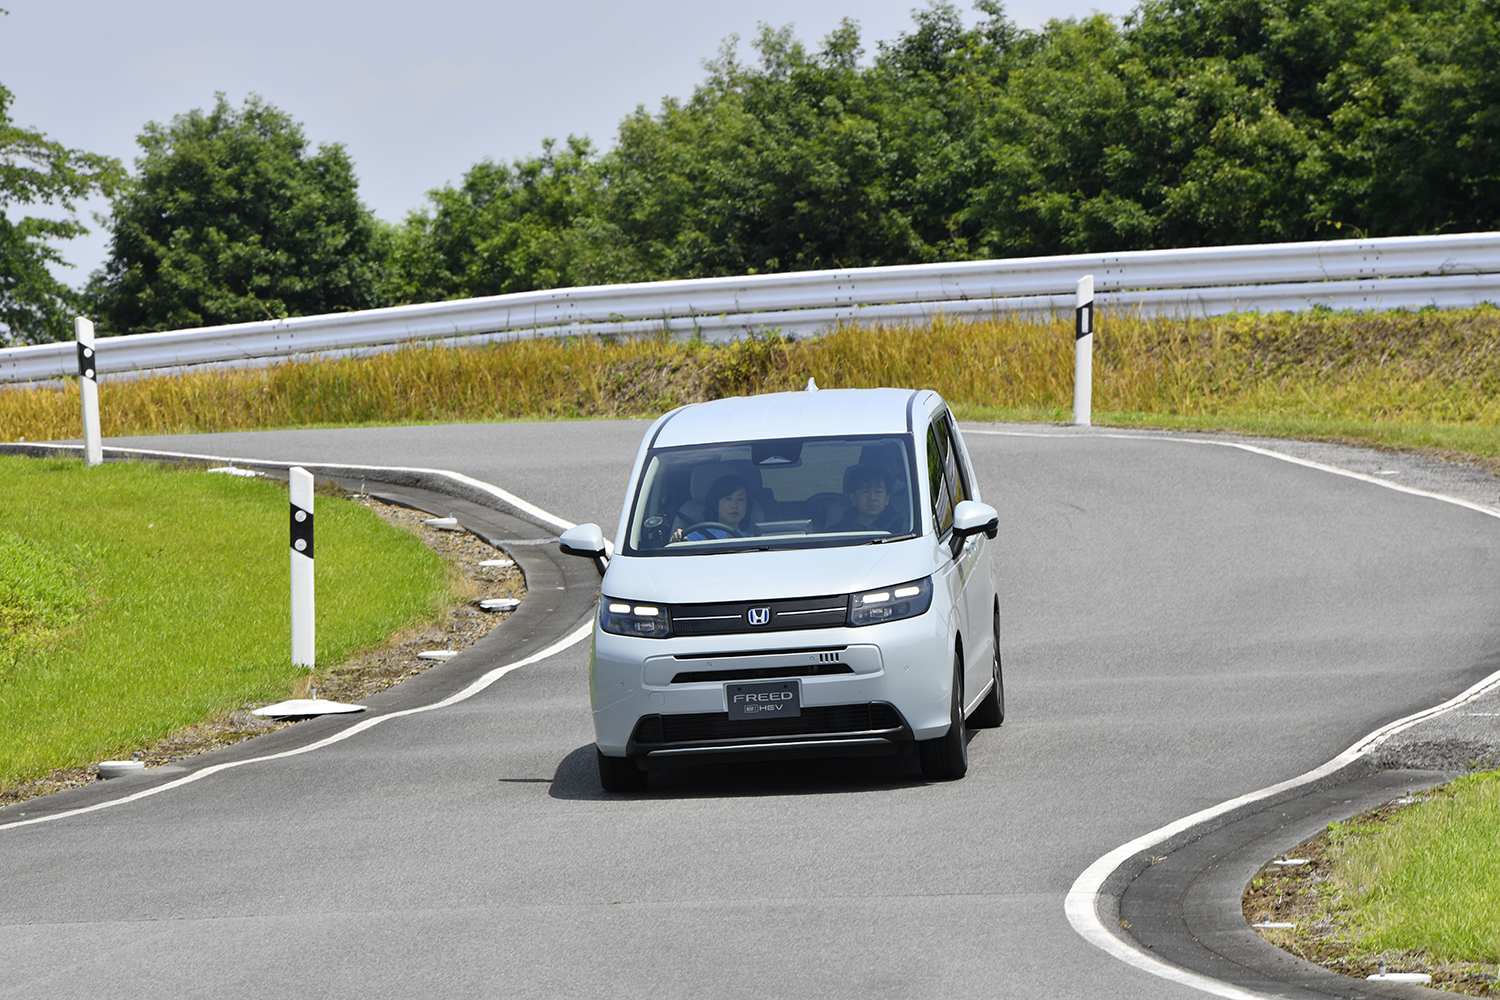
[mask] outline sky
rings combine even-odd
[[[455,181],[484,157],[506,161],[540,151],[542,138],[587,135],[602,149],[611,146],[619,121],[641,104],[654,111],[664,96],[688,97],[705,75],[701,65],[734,33],[745,57],[759,24],[794,25],[797,36],[812,48],[847,15],[859,21],[867,55],[912,26],[911,11],[926,0],[547,0],[427,0],[423,3],[356,0],[0,0],[0,82],[13,93],[12,121],[74,148],[115,156],[129,166],[139,151],[134,140],[148,121],[166,122],[179,113],[211,107],[219,90],[235,105],[256,92],[301,122],[311,143],[343,143],[354,162],[362,199],[380,218],[396,222],[424,204],[427,191]],[[1006,14],[1022,28],[1039,28],[1046,20],[1102,13],[1120,18],[1135,6],[1134,0],[1011,0]],[[57,273],[67,283],[81,286],[107,256],[107,236],[87,217],[108,205],[99,199],[82,207],[92,234],[61,245],[73,268]]]

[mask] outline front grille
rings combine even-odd
[[[730,721],[726,712],[643,716],[637,724],[631,743],[645,749],[662,745],[742,740],[781,736],[824,735],[890,731],[903,729],[903,721],[894,707],[885,703],[876,702],[854,705],[803,707],[799,717]]]
[[[846,624],[848,609],[848,595],[834,595],[824,597],[706,604],[678,604],[669,606],[673,630],[678,636],[738,634],[756,632],[837,627]],[[765,624],[751,624],[751,613],[761,609],[769,615]]]

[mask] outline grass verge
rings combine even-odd
[[[1500,962],[1500,831],[1500,771],[1463,776],[1413,808],[1396,814],[1385,824],[1339,825],[1330,831],[1334,849],[1331,881],[1336,894],[1329,904],[1334,912],[1344,918],[1362,950],[1377,952],[1393,949],[1423,953],[1438,962],[1467,961],[1493,965]]]
[[[540,340],[465,349],[412,348],[364,358],[288,364],[257,370],[204,372],[101,385],[101,416],[106,436],[275,428],[534,419],[653,416],[672,406],[720,396],[797,389],[811,376],[823,387],[902,385],[935,387],[968,419],[1068,420],[1071,416],[1072,322],[1001,317],[979,322],[937,320],[923,327],[844,328],[813,340],[756,339],[723,345],[658,340]],[[1380,313],[1240,315],[1188,321],[1104,315],[1100,320],[1094,382],[1095,423],[1317,438],[1477,457],[1500,469],[1500,309]],[[76,383],[61,387],[0,392],[0,439],[56,440],[79,437]]]
[[[79,460],[0,457],[0,518],[9,552],[26,552],[30,563],[0,562],[0,587],[19,624],[0,637],[0,789],[66,765],[93,761],[160,741],[172,732],[234,709],[286,696],[306,674],[290,666],[285,485],[148,464],[123,463],[85,469]],[[447,607],[451,585],[445,563],[410,533],[393,530],[368,509],[320,496],[318,511],[317,629],[319,666],[336,663],[400,630],[439,616]],[[41,567],[53,590],[38,585],[28,565]]]
[[[1500,851],[1500,770],[1462,776],[1451,784],[1329,827],[1322,835],[1297,847],[1290,856],[1309,860],[1306,866],[1262,869],[1247,889],[1243,903],[1247,921],[1291,921],[1296,927],[1262,932],[1271,943],[1319,965],[1359,978],[1375,972],[1382,961],[1388,970],[1427,972],[1440,989],[1477,996],[1500,996]]]

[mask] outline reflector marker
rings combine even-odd
[[[77,352],[80,378],[97,381],[95,367],[95,352],[92,346],[79,341],[77,345]]]
[[[310,559],[314,558],[313,542],[314,538],[312,512],[304,510],[293,503],[290,507],[290,543],[293,551]]]

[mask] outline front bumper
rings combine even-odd
[[[634,757],[649,768],[713,761],[894,754],[910,748],[913,741],[943,736],[949,723],[952,652],[948,624],[935,610],[917,617],[860,628],[830,628],[743,635],[649,639],[605,633],[596,626],[589,673],[597,744],[605,755]],[[794,676],[801,682],[801,718],[729,721],[725,690],[729,682]]]
[[[882,756],[909,750],[915,738],[898,711],[886,702],[873,702],[868,704],[805,707],[798,718],[731,721],[726,713],[646,715],[638,721],[625,752],[649,769],[713,762],[823,757]]]

